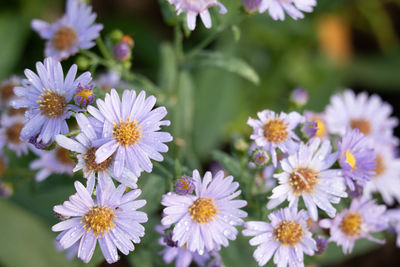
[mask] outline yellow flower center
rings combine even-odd
[[[104,161],[98,164],[95,160],[95,154],[98,148],[92,147],[88,149],[83,158],[84,158],[86,166],[88,169],[95,172],[99,172],[106,171],[111,164],[113,160],[113,156],[111,156]]]
[[[287,123],[280,119],[276,118],[275,118],[266,122],[264,126],[264,136],[267,141],[273,143],[279,143],[283,142],[287,139],[289,134],[287,130],[288,123]]]
[[[69,155],[69,151],[68,150],[61,147],[57,147],[55,151],[55,154],[58,161],[64,164],[69,165],[75,165],[75,162],[71,159]]]
[[[5,135],[8,141],[15,144],[19,144],[23,141],[20,140],[20,133],[22,129],[24,126],[24,124],[20,123],[15,123],[5,130]]]
[[[115,213],[114,210],[107,207],[101,206],[94,206],[85,214],[81,222],[84,226],[88,233],[91,229],[97,238],[100,233],[104,237],[104,233],[108,233],[116,225],[113,221],[115,217]]]
[[[58,50],[67,50],[71,48],[76,42],[78,38],[76,33],[75,30],[69,27],[63,26],[64,27],[60,27],[54,35],[52,41],[53,46]]]
[[[42,115],[46,116],[48,118],[57,118],[63,115],[64,111],[65,108],[67,104],[65,98],[65,97],[60,95],[55,92],[45,88],[45,92],[41,94],[40,98],[43,100],[38,100],[37,103],[40,104],[39,110],[41,110]]]
[[[297,168],[290,174],[289,179],[289,183],[293,190],[295,195],[297,195],[303,193],[312,193],[316,184],[317,184],[318,178],[318,173],[311,169],[307,168]]]
[[[118,125],[114,123],[113,134],[113,136],[117,141],[120,145],[124,145],[126,147],[130,146],[135,144],[142,138],[141,133],[140,125],[138,125],[138,121],[135,120],[131,121],[128,117],[126,122],[123,122],[121,118],[120,123],[119,125]]]
[[[294,246],[296,245],[298,241],[302,241],[303,239],[304,229],[302,228],[300,224],[293,221],[283,221],[274,229],[273,233],[275,240],[283,245]]]
[[[372,177],[374,178],[378,177],[386,171],[386,165],[383,158],[380,154],[378,154],[375,160],[376,162],[375,175]]]
[[[350,151],[351,150],[346,150],[344,154],[345,158],[346,156],[345,162],[348,163],[351,167],[353,171],[356,165],[356,160],[354,156]]]
[[[372,131],[370,122],[367,120],[361,118],[359,119],[352,119],[350,122],[351,128],[353,129],[357,129],[366,136],[370,134],[371,132]]]
[[[355,237],[360,235],[362,230],[361,228],[363,221],[363,220],[361,216],[358,212],[349,212],[343,219],[339,227],[342,231],[344,233],[348,236],[350,236]]]
[[[314,119],[314,120],[317,124],[317,129],[316,136],[320,138],[325,137],[326,135],[326,127],[324,122],[320,119]]]
[[[198,198],[192,205],[189,209],[189,212],[191,215],[192,220],[200,224],[211,222],[219,212],[219,211],[213,199],[209,198]]]

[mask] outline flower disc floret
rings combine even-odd
[[[289,183],[292,188],[295,195],[298,195],[302,193],[313,193],[315,187],[318,181],[318,173],[315,171],[311,169],[307,168],[296,168],[290,175],[289,179]]]
[[[88,169],[95,172],[102,172],[107,170],[111,165],[113,161],[113,156],[111,156],[104,161],[100,163],[96,163],[95,160],[95,153],[97,149],[96,147],[90,147],[86,152],[83,157],[85,161],[85,164]]]
[[[107,233],[112,230],[115,225],[114,221],[115,215],[114,210],[104,206],[93,206],[83,217],[81,223],[84,224],[84,228],[88,232],[92,230],[98,239],[100,233],[103,237],[106,232]]]
[[[274,229],[273,234],[276,241],[281,243],[284,246],[296,246],[298,242],[303,240],[304,229],[302,228],[301,224],[298,223],[293,221],[283,221]]]
[[[54,47],[58,50],[67,50],[71,48],[75,43],[78,39],[76,31],[73,28],[65,26],[62,26],[55,32],[51,41]]]
[[[351,119],[350,122],[351,129],[357,129],[366,136],[370,135],[372,131],[371,127],[371,123],[368,120],[361,118],[357,119]]]
[[[361,216],[358,212],[349,212],[349,213],[345,215],[342,221],[339,226],[342,231],[343,232],[348,236],[353,236],[357,237],[360,236],[362,230],[362,226],[363,220]]]
[[[214,200],[211,198],[199,198],[190,206],[189,211],[191,215],[192,220],[200,224],[207,223],[213,221],[215,217],[219,212]]]
[[[287,130],[288,123],[287,123],[280,119],[274,118],[274,119],[267,121],[264,126],[264,134],[265,138],[268,142],[275,143],[281,143],[287,140],[289,134]]]
[[[64,114],[65,108],[67,105],[65,98],[65,97],[49,89],[45,89],[44,91],[45,92],[40,95],[40,100],[36,101],[40,105],[39,110],[41,111],[42,115],[46,116],[48,118],[56,118],[60,117]]]
[[[19,137],[20,137],[20,133],[24,126],[24,124],[19,122],[16,122],[16,123],[7,128],[5,132],[5,135],[8,141],[15,144],[21,144],[22,142]]]
[[[124,122],[121,118],[119,124],[114,123],[113,133],[113,137],[116,139],[119,144],[124,146],[127,147],[133,145],[134,145],[142,138],[140,126],[136,120],[130,121],[130,120],[129,116],[128,119]]]

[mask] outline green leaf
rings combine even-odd
[[[3,40],[0,43],[0,79],[2,79],[9,75],[10,72],[18,61],[24,47],[25,41],[26,36],[29,28],[29,23],[25,20],[21,18],[18,14],[14,14],[0,13],[0,40]]]
[[[260,78],[256,71],[246,62],[242,59],[227,55],[217,52],[207,52],[203,51],[194,57],[194,62],[199,66],[206,67],[210,66],[213,67],[217,67],[236,74],[249,81],[257,85],[260,83]]]
[[[171,44],[167,43],[163,43],[160,47],[160,64],[159,83],[160,87],[170,92],[175,90],[177,78],[177,63],[175,53]]]
[[[0,266],[23,266],[38,267],[55,266],[59,267],[68,266],[79,266],[77,262],[68,262],[65,258],[64,253],[57,252],[54,245],[54,239],[56,235],[52,233],[50,227],[39,218],[16,205],[6,201],[0,201],[0,214],[6,215],[1,217],[1,221],[0,234],[3,245],[0,250]]]

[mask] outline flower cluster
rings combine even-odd
[[[275,255],[272,261],[279,266],[303,266],[303,252],[310,255],[324,251],[328,242],[335,242],[342,247],[344,253],[351,253],[356,240],[363,238],[379,243],[385,242],[370,235],[387,229],[390,221],[397,227],[399,222],[396,210],[387,213],[391,215],[386,217],[386,206],[377,204],[373,198],[372,192],[379,192],[386,203],[390,205],[399,199],[400,177],[398,171],[398,160],[393,153],[398,140],[393,134],[393,129],[397,124],[397,119],[390,117],[391,107],[376,95],[368,96],[365,92],[358,95],[348,89],[342,94],[337,94],[331,97],[331,102],[323,113],[306,111],[302,114],[295,112],[277,114],[269,109],[258,113],[258,119],[249,118],[248,123],[254,130],[250,137],[255,142],[250,151],[266,151],[272,158],[272,165],[263,166],[262,172],[269,167],[271,176],[277,180],[277,185],[273,187],[266,209],[271,210],[287,201],[289,207],[270,212],[269,218],[270,222],[246,222],[243,235],[255,237],[249,241],[251,245],[259,245],[253,256],[260,266],[265,264]],[[329,236],[325,237],[321,228],[329,229]],[[296,90],[292,96],[294,102],[298,93]],[[297,212],[299,205],[306,208]],[[352,197],[351,203],[344,199]],[[347,209],[345,202],[351,205]],[[312,239],[312,232],[317,235]],[[297,107],[301,107],[306,103],[302,103]]]

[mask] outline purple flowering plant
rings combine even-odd
[[[85,264],[101,266],[118,262],[121,266],[296,266],[334,264],[330,255],[345,259],[362,251],[394,240],[389,235],[397,235],[397,244],[400,248],[400,159],[396,151],[399,141],[393,132],[399,121],[393,114],[393,107],[378,95],[350,90],[332,92],[337,87],[346,85],[347,80],[334,77],[321,66],[322,58],[308,62],[314,69],[297,65],[311,52],[299,49],[305,43],[292,40],[319,30],[310,21],[318,23],[322,18],[314,19],[318,0],[160,0],[148,9],[160,8],[165,24],[141,28],[149,21],[142,15],[127,23],[122,16],[108,25],[107,12],[114,12],[113,4],[81,0],[66,0],[58,7],[63,14],[36,12],[30,28],[40,36],[32,47],[41,49],[40,55],[31,62],[19,60],[19,75],[11,75],[0,83],[0,211],[0,266],[81,266]],[[317,81],[339,80],[322,94]],[[131,8],[145,12],[148,1],[133,1]],[[286,79],[297,86],[293,91],[280,81]],[[20,257],[20,251],[28,252],[26,257]],[[26,60],[35,55],[29,50]],[[0,35],[3,29],[0,13]],[[325,75],[314,74],[316,69]],[[314,83],[309,81],[315,75]]]

